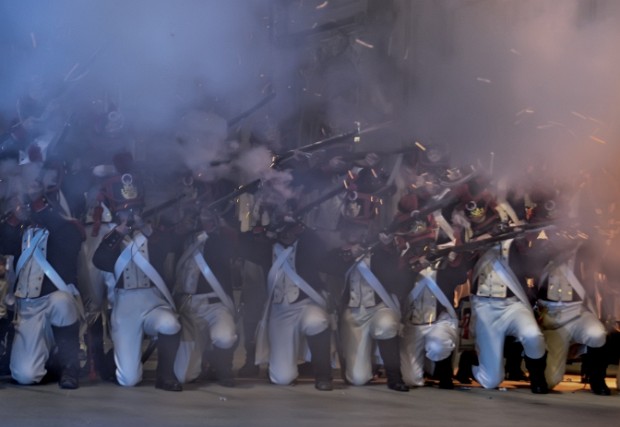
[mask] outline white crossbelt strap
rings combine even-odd
[[[143,245],[147,243],[146,237],[141,233],[131,239],[131,242],[121,253],[115,264],[114,272],[116,281],[118,281],[122,275],[123,271],[130,261],[133,261],[148,278],[152,281],[174,310],[175,308],[174,301],[163,279],[155,269],[143,255],[139,252],[139,248]]]
[[[18,261],[17,270],[17,275],[27,260],[31,257],[41,268],[44,273],[59,291],[65,292],[79,299],[80,295],[78,290],[73,285],[69,286],[65,282],[45,257],[38,245],[41,240],[49,234],[48,230],[44,229],[37,229],[29,245],[23,252]],[[81,301],[76,301],[76,305],[81,319],[84,319],[84,310]]]
[[[505,199],[501,198],[502,199],[498,199],[497,205],[497,209],[502,217],[502,212],[506,215],[509,220],[515,225],[521,225],[523,222],[518,217],[516,213],[512,207]]]
[[[592,313],[597,313],[594,308],[590,299],[587,297],[586,292],[583,286],[568,263],[572,259],[576,256],[577,248],[568,254],[568,256],[561,256],[549,263],[540,279],[541,283],[548,279],[549,273],[553,264],[559,265],[558,270],[566,279],[582,301]]]
[[[285,249],[279,244],[275,244],[274,251],[276,258],[268,274],[268,285],[269,295],[271,295],[275,286],[276,280],[280,271],[283,271],[286,276],[302,291],[312,299],[315,303],[324,308],[327,306],[325,299],[306,282],[294,269],[290,264],[287,259],[294,249],[291,245]]]
[[[21,270],[26,263],[34,253],[34,252],[41,240],[49,234],[48,230],[44,229],[38,229],[34,231],[34,236],[30,239],[29,246],[23,250],[18,260],[16,267],[16,275],[18,276]],[[26,232],[32,234],[32,229],[28,229]]]
[[[196,239],[184,252],[177,263],[175,271],[177,278],[181,277],[181,271],[185,266],[185,264],[188,260],[197,250],[201,250],[208,237],[207,232],[203,232],[198,235]]]
[[[456,240],[454,230],[452,227],[442,214],[439,209],[432,214],[435,221],[441,229],[441,230],[445,232],[449,239],[453,242]]]
[[[433,272],[430,268],[426,268],[420,273],[422,277],[421,279],[417,281],[413,289],[410,294],[413,300],[417,299],[421,295],[425,288],[428,288],[429,290],[435,297],[440,304],[444,306],[452,318],[457,319],[457,316],[454,308],[446,296],[439,287],[433,277]]]
[[[347,283],[348,281],[348,277],[354,268],[357,269],[364,279],[370,286],[373,290],[389,308],[400,314],[400,309],[398,305],[392,297],[388,293],[375,275],[370,269],[363,259],[355,264],[347,273]]]
[[[492,268],[502,281],[529,310],[533,312],[533,309],[525,292],[518,279],[503,259],[498,257],[494,250],[488,250],[482,257],[478,263],[474,272],[474,277],[478,277],[479,271],[487,265],[492,263]]]
[[[226,294],[221,284],[212,271],[204,259],[203,255],[199,251],[195,251],[193,258],[200,270],[202,274],[205,279],[209,284],[217,296],[228,309],[233,313],[235,312],[234,304],[230,297]]]

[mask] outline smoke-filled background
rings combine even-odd
[[[35,125],[31,135],[47,135],[50,142],[70,120],[73,135],[65,140],[61,156],[88,158],[87,164],[109,163],[114,151],[126,147],[157,172],[155,179],[170,181],[173,174],[186,167],[209,179],[230,175],[232,169],[241,170],[241,183],[262,175],[269,165],[271,154],[354,129],[389,122],[390,131],[363,140],[384,148],[399,148],[414,141],[449,146],[454,164],[493,164],[494,176],[507,175],[509,182],[520,179],[528,170],[544,179],[560,179],[577,186],[589,179],[598,194],[596,209],[608,212],[617,195],[618,111],[620,104],[620,83],[617,77],[620,4],[612,0],[288,0],[130,0],[0,1],[0,43],[3,59],[0,63],[0,125],[3,131],[31,114],[27,100],[53,111]],[[247,117],[242,114],[262,100],[266,103]],[[117,123],[98,123],[101,117],[121,118]],[[236,163],[218,163],[234,156]]]

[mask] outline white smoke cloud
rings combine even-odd
[[[617,2],[603,0],[590,2],[577,1],[526,0],[501,2],[492,1],[418,2],[414,11],[421,15],[410,45],[410,72],[415,81],[409,114],[413,124],[410,131],[424,143],[440,142],[451,146],[457,159],[488,162],[491,152],[496,153],[496,168],[513,173],[525,170],[533,162],[545,161],[556,175],[563,178],[572,176],[580,169],[597,167],[617,151],[618,128],[615,121],[620,103],[620,84],[613,71],[620,62],[620,51],[614,46],[620,35],[616,21],[620,11]]]

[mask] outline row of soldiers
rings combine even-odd
[[[377,155],[354,156],[323,154],[324,160],[309,164],[307,155],[291,160],[293,172],[229,193],[224,182],[186,182],[199,190],[181,201],[186,215],[173,221],[158,220],[145,208],[145,182],[128,151],[116,154],[113,173],[101,180],[96,196],[80,220],[72,216],[60,180],[61,168],[44,162],[23,193],[10,198],[1,226],[0,252],[6,257],[6,320],[11,312],[14,335],[9,333],[10,375],[19,384],[40,383],[56,373],[61,388],[73,389],[79,387],[81,335],[100,375],[131,387],[143,380],[143,337],[150,337],[157,350],[156,388],[181,392],[183,384],[203,375],[207,364],[220,385],[234,386],[232,362],[239,335],[233,277],[242,276],[243,331],[248,359],[242,373],[253,375],[266,363],[272,384],[289,384],[297,380],[299,361],[310,361],[318,391],[333,390],[333,366],[339,366],[347,383],[362,386],[373,379],[376,365],[383,365],[389,389],[403,392],[425,383],[425,376],[433,375],[441,388],[453,388],[454,362],[467,353],[462,336],[471,334],[474,338],[472,377],[485,388],[496,388],[504,379],[503,348],[509,336],[521,346],[533,393],[546,393],[561,381],[572,343],[585,345],[589,383],[594,394],[610,395],[605,379],[607,363],[616,358],[614,338],[600,320],[595,287],[611,276],[591,234],[584,233],[565,190],[551,183],[501,191],[481,170],[452,168],[442,148],[416,146],[396,156],[389,169]],[[104,324],[113,343],[109,358],[104,353]],[[464,306],[471,308],[467,323]]]

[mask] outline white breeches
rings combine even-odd
[[[17,299],[16,306],[16,313],[15,336],[12,348],[10,365],[11,375],[19,384],[29,384],[38,383],[46,373],[45,364],[54,345],[52,326],[61,327],[72,325],[79,320],[79,312],[76,299],[70,294],[59,290],[45,296],[32,299]]]
[[[476,346],[480,365],[472,367],[475,380],[485,388],[495,388],[504,380],[504,372],[503,349],[506,336],[513,336],[523,345],[526,356],[532,359],[539,359],[545,355],[545,344],[543,335],[531,311],[515,297],[505,298],[492,298],[471,296]]]
[[[209,342],[215,347],[223,349],[229,349],[236,343],[237,339],[236,327],[233,313],[220,302],[210,304],[206,301],[207,297],[203,294],[189,296],[187,302],[181,308],[181,321],[183,328],[180,346],[176,355],[174,367],[176,377],[182,382],[190,382],[198,378],[202,370],[202,359],[203,351]]]
[[[371,307],[348,308],[344,310],[340,324],[340,331],[346,367],[345,372],[347,380],[354,385],[364,385],[372,378],[372,368],[373,340],[381,340],[393,338],[398,334],[400,327],[399,314],[381,303]]]
[[[125,386],[133,386],[139,383],[142,378],[141,348],[144,335],[154,336],[158,334],[173,335],[180,331],[181,327],[176,315],[170,306],[158,290],[154,287],[128,290],[116,288],[115,297],[116,301],[111,315],[111,335],[114,346],[114,356],[116,364],[116,376],[119,384]]]
[[[437,321],[430,324],[419,325],[406,323],[403,332],[403,336],[401,348],[401,370],[404,382],[408,385],[415,386],[424,386],[424,370],[426,358],[435,363],[448,358],[455,348],[458,338],[458,320],[450,317],[447,313],[443,312],[439,316]]]
[[[293,382],[298,376],[298,365],[299,356],[307,354],[305,336],[313,336],[325,331],[329,326],[329,317],[325,310],[307,298],[294,303],[271,304],[268,324],[269,350],[269,377],[274,384],[287,385]]]
[[[562,381],[563,376],[565,372],[568,352],[571,343],[575,343],[584,344],[591,347],[598,348],[605,344],[607,334],[605,328],[595,315],[588,311],[583,311],[578,317],[574,318],[563,325],[553,329],[545,327],[546,322],[545,318],[546,316],[543,312],[543,332],[548,353],[545,375],[548,386],[552,388]]]

